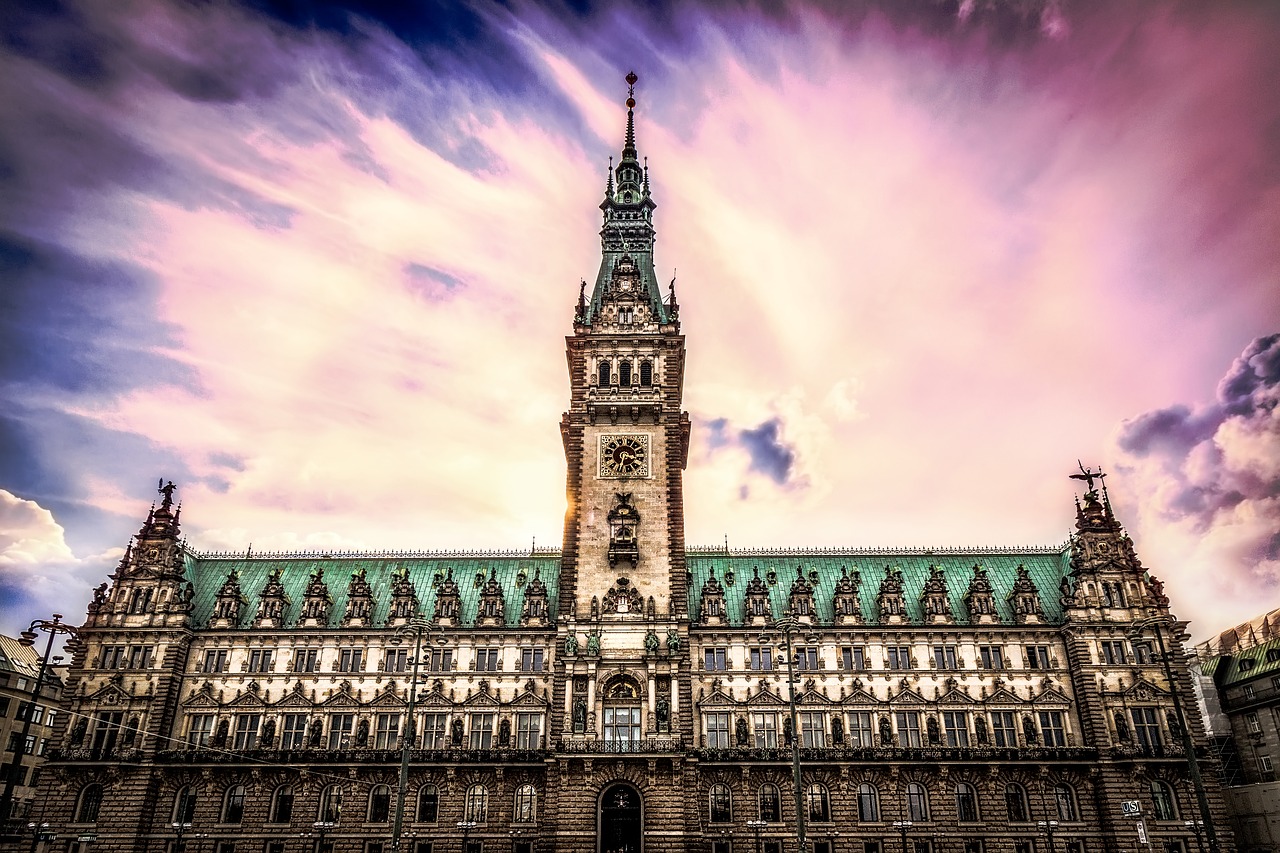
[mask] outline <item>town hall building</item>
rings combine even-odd
[[[599,274],[579,294],[567,339],[569,403],[559,425],[567,465],[567,509],[561,547],[524,552],[208,553],[184,542],[174,484],[167,484],[112,576],[98,588],[74,642],[63,713],[32,812],[58,835],[47,847],[65,853],[185,850],[207,853],[792,853],[802,837],[806,853],[1095,853],[1149,849],[1173,853],[1234,848],[1202,827],[1175,696],[1191,697],[1181,626],[1112,509],[1101,473],[1085,470],[1069,543],[1045,548],[695,550],[686,544],[683,493],[691,426],[682,398],[687,356],[678,299],[654,275],[654,198],[638,152],[632,94],[621,157],[606,179]],[[1202,753],[1203,800],[1216,825],[1226,825],[1215,766]],[[1202,725],[1192,713],[1188,733],[1202,745]]]

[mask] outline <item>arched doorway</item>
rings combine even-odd
[[[598,816],[598,853],[642,853],[643,803],[641,795],[631,784],[616,782],[606,787],[599,801]]]

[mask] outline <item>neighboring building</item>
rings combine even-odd
[[[1170,691],[1192,696],[1179,629],[1149,627],[1135,641],[1129,632],[1140,619],[1168,618],[1168,600],[1141,562],[1092,474],[1068,544],[1051,548],[768,550],[695,549],[685,545],[682,485],[691,426],[681,405],[686,353],[674,289],[663,296],[653,267],[653,202],[636,141],[630,98],[622,158],[606,182],[601,266],[590,295],[583,283],[568,339],[569,406],[559,425],[567,462],[568,510],[561,549],[525,553],[211,554],[185,547],[170,483],[108,583],[98,588],[78,640],[69,686],[74,706],[42,793],[68,851],[163,851],[198,833],[208,853],[387,853],[394,822],[401,737],[412,738],[403,848],[420,853],[792,851],[799,799],[813,853],[1073,853],[1135,849],[1138,831],[1121,802],[1139,801],[1152,844],[1165,852],[1195,849],[1184,819],[1195,812]],[[414,651],[402,628],[420,615],[432,619],[409,723]],[[1157,629],[1178,662],[1172,686],[1152,651]],[[794,619],[793,657],[779,652],[775,618]],[[788,709],[787,662],[799,668],[796,723]],[[801,744],[803,785],[792,788],[792,739]],[[1220,822],[1225,812],[1212,765],[1208,795]]]
[[[1230,630],[1195,648],[1203,677],[1200,684],[1209,713],[1210,733],[1221,745],[1227,787],[1225,792],[1241,853],[1257,853],[1280,850],[1280,783],[1276,774],[1280,759],[1280,611],[1275,611]]]
[[[23,645],[17,639],[0,635],[0,743],[3,747],[0,757],[0,791],[12,784],[9,814],[0,813],[0,826],[14,821],[24,826],[30,820],[38,819],[40,809],[36,803],[36,779],[51,741],[61,710],[62,677],[65,671],[56,666],[47,668],[41,687],[40,701],[33,704],[32,695],[39,673],[41,657],[33,648]],[[16,768],[13,762],[29,715],[31,720],[21,758]]]

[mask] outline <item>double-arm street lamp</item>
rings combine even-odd
[[[745,825],[754,832],[755,840],[755,849],[756,853],[761,853],[761,830],[769,824],[764,820],[748,820]]]
[[[446,641],[436,625],[420,615],[415,615],[397,630],[397,642],[409,636],[413,637],[414,646],[407,712],[407,719],[400,736],[400,771],[392,838],[392,852],[400,853],[408,780],[410,755],[416,735],[415,714],[418,677],[421,660],[424,635],[434,637],[436,642],[443,645]]]
[[[462,842],[461,853],[468,853],[469,832],[477,826],[477,822],[469,820],[465,820],[457,822],[457,826],[462,833]]]
[[[913,822],[909,820],[899,820],[892,823],[893,827],[899,831],[901,837],[902,853],[907,853],[907,831],[913,826]]]
[[[52,620],[33,620],[26,631],[22,632],[20,642],[24,646],[33,647],[40,631],[47,632],[49,636],[45,651],[41,658],[35,683],[31,690],[29,703],[21,731],[13,751],[14,755],[5,769],[5,784],[0,799],[0,820],[9,821],[13,816],[13,801],[15,784],[21,773],[21,759],[28,753],[27,746],[32,726],[36,718],[47,669],[49,664],[55,638],[58,634],[75,635],[77,628],[61,622],[62,614],[53,614]]]
[[[809,627],[794,616],[786,615],[774,621],[771,627],[781,635],[783,639],[777,647],[785,653],[789,688],[788,695],[789,710],[791,725],[791,745],[796,815],[796,836],[798,853],[806,853],[806,830],[804,792],[802,785],[800,757],[800,742],[801,734],[798,722],[795,667],[793,648],[793,638]],[[768,633],[762,633],[759,638],[762,644],[769,644],[773,639]],[[817,643],[816,637],[809,641]]]
[[[1145,638],[1145,629],[1152,628],[1167,681],[1181,737],[1184,754],[1195,793],[1199,811],[1208,842],[1210,853],[1219,853],[1219,847],[1206,792],[1200,772],[1190,726],[1188,724],[1161,628],[1171,625],[1172,618],[1167,616],[1155,616],[1135,622],[1129,629],[1130,638],[1136,640]]]
[[[1048,853],[1054,853],[1054,833],[1060,823],[1056,820],[1039,820],[1037,825],[1041,832],[1045,834],[1047,838]]]
[[[1204,851],[1202,836],[1202,832],[1204,824],[1202,820],[1184,820],[1184,826],[1193,831],[1197,842],[1197,850],[1201,853]]]

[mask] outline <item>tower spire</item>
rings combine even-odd
[[[632,70],[625,78],[629,86],[628,96],[626,103],[628,108],[626,129],[623,152],[623,161],[637,161],[637,155],[634,126],[634,108],[636,104],[634,96],[634,87],[639,78]]]

